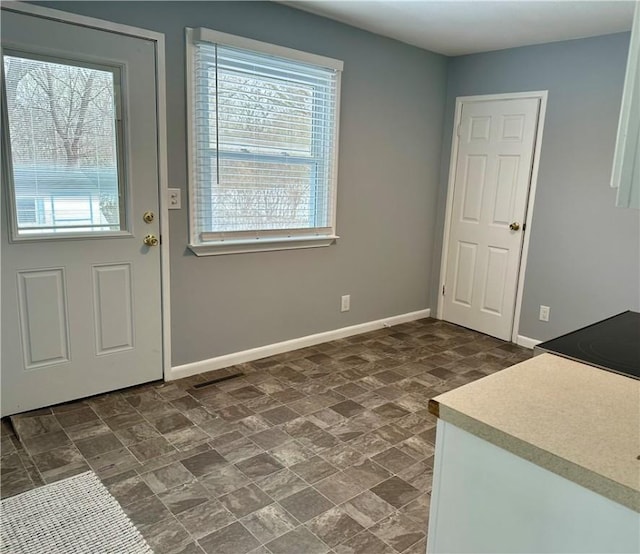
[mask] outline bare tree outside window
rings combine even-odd
[[[114,74],[110,71],[10,55],[4,55],[4,66],[15,194],[18,212],[20,208],[20,200],[31,199],[35,208],[36,222],[29,216],[29,229],[41,227],[47,231],[63,229],[100,230],[119,229],[120,207],[118,184],[118,156],[115,121]]]
[[[310,86],[245,75],[235,72],[218,71],[217,80],[218,94],[210,103],[210,138],[213,150],[218,141],[219,149],[217,157],[212,159],[212,169],[217,180],[211,194],[213,228],[224,231],[303,228],[308,226],[311,209],[312,184],[316,163],[312,156],[312,112],[313,90]]]

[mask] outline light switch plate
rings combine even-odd
[[[181,209],[181,189],[177,188],[168,188],[168,209]]]

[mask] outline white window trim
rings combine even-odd
[[[188,182],[189,198],[189,249],[197,256],[207,256],[293,249],[324,247],[334,244],[339,237],[336,233],[337,181],[340,117],[341,75],[344,65],[342,61],[281,46],[203,28],[186,28],[186,62],[187,119]],[[250,233],[240,238],[238,234],[228,239],[203,240],[197,232],[195,219],[196,209],[194,192],[196,184],[194,156],[195,149],[194,138],[194,104],[193,100],[195,43],[199,41],[210,42],[250,50],[337,70],[336,108],[332,157],[333,161],[330,182],[332,193],[332,215],[330,225],[321,235],[318,229],[311,229],[302,234],[297,230],[283,230],[273,233],[273,236],[249,237]]]

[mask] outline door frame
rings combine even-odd
[[[454,186],[460,138],[457,131],[461,123],[463,103],[524,99],[540,99],[540,106],[537,122],[531,173],[527,198],[525,222],[525,228],[518,270],[514,315],[512,323],[511,341],[531,349],[533,345],[529,339],[519,336],[519,327],[523,295],[524,283],[532,224],[534,205],[535,200],[543,134],[548,96],[548,90],[526,92],[465,96],[456,97],[456,101],[448,182],[443,241],[442,246],[440,274],[438,293],[437,314],[438,319],[443,319],[444,302],[442,291],[446,281],[446,271],[452,219]]]
[[[163,33],[45,7],[14,1],[2,3],[1,10],[25,14],[33,16],[127,36],[152,41],[154,45],[156,68],[156,107],[159,210],[160,247],[161,313],[161,328],[163,377],[166,382],[171,370],[170,286],[169,226],[168,189],[168,165],[166,115],[166,80],[165,37]]]

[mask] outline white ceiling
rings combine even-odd
[[[491,0],[408,0],[290,0],[283,3],[296,8],[314,13],[436,52],[451,56],[600,35],[630,30],[633,16],[634,2],[626,0]]]

